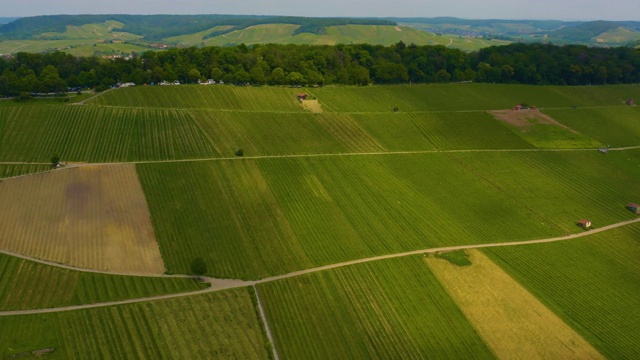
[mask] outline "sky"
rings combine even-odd
[[[633,20],[640,21],[640,5],[638,0],[616,0],[611,2],[599,0],[301,0],[99,0],[0,0],[0,17],[17,17],[41,15],[72,14],[227,14],[250,15],[282,15],[320,17],[424,17],[451,16],[470,19],[545,19],[568,20]]]

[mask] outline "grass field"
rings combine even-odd
[[[98,274],[68,270],[41,264],[6,255],[0,254],[0,311],[26,309],[36,309],[86,304],[165,294],[198,290],[209,286],[205,283],[201,283],[185,278],[167,278],[133,277]]]
[[[640,242],[640,226],[638,224],[573,241],[517,247],[509,247],[487,250],[487,254],[524,286],[575,329],[604,355],[613,359],[634,358],[640,351],[640,332],[637,327],[640,322],[640,315],[637,310],[640,306]]]
[[[638,145],[640,137],[640,124],[637,120],[640,115],[640,107],[619,106],[614,108],[558,109],[544,111],[560,122],[607,145],[614,147],[629,146],[633,146]]]
[[[0,317],[0,324],[3,334],[0,338],[0,357],[5,358],[39,349],[54,348],[54,352],[47,357],[59,359],[173,359],[182,358],[215,359],[268,359],[266,340],[248,289],[237,289],[189,297],[110,307],[49,314]]]
[[[131,273],[149,273],[160,274],[164,272],[164,266],[156,241],[145,199],[133,165],[116,165],[101,167],[91,166],[58,170],[42,174],[3,181],[0,185],[0,202],[4,214],[0,219],[0,246],[4,249],[23,254],[79,267],[108,271]]]
[[[514,358],[516,353],[518,358],[535,359],[604,359],[597,351],[569,326],[500,268],[478,250],[469,250],[470,265],[461,267],[446,260],[433,257],[424,257],[426,263],[445,289],[486,343],[499,358]]]
[[[299,359],[376,358],[436,358],[441,359],[494,358],[491,352],[419,257],[410,257],[348,267],[259,285],[259,289],[275,340],[275,346],[282,358]]]

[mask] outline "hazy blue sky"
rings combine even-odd
[[[586,20],[640,20],[640,4],[638,0],[618,0],[614,1],[590,0],[353,0],[161,0],[104,0],[98,1],[74,0],[0,0],[0,17],[60,14],[105,14],[109,13],[130,14],[242,14],[265,15],[328,16],[422,17],[451,16],[467,18],[534,19]]]

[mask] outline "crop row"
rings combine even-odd
[[[102,162],[119,161],[177,159],[199,157],[210,157],[216,154],[210,141],[202,132],[196,123],[184,112],[169,110],[150,110],[72,106],[34,106],[0,109],[0,159],[4,161],[49,161],[53,155],[59,155],[63,162],[70,161]]]
[[[137,277],[119,276],[80,272],[53,267],[5,255],[0,255],[0,311],[11,310],[57,307],[120,300],[124,299],[198,290],[207,286],[190,279]]]
[[[120,89],[106,93],[91,100],[88,104],[133,107],[158,108],[179,108],[253,111],[304,112],[296,97],[296,93],[303,92],[298,89],[275,87],[262,88],[258,87],[190,85],[186,86],[142,86]]]
[[[523,247],[492,248],[486,253],[580,333],[607,357],[616,359],[633,358],[640,352],[640,315],[637,310],[640,306],[640,250],[637,243],[640,238],[640,225],[634,225],[594,235],[578,240]]]
[[[379,86],[363,87],[326,87],[308,90],[318,98],[324,110],[331,112],[392,112],[395,107],[401,112],[424,111],[461,111],[510,109],[517,104],[524,103],[542,108],[569,108],[573,106],[585,107],[598,106],[623,106],[625,101],[630,98],[640,99],[640,87],[634,85],[585,87],[539,86],[495,84],[430,84],[424,85]]]
[[[373,358],[493,358],[491,352],[419,257],[409,257],[347,267],[264,284],[259,287],[277,350],[283,358],[300,359]]]
[[[5,178],[23,175],[38,173],[46,171],[51,169],[51,165],[47,164],[10,164],[6,165],[0,165],[0,179]]]
[[[141,164],[137,167],[150,209],[162,255],[168,271],[186,273],[191,260],[198,256],[206,257],[211,275],[235,278],[256,278],[359,258],[433,247],[524,240],[554,237],[581,231],[576,224],[580,218],[590,218],[596,227],[632,218],[632,214],[623,207],[640,191],[635,173],[626,171],[627,164],[613,161],[640,154],[634,151],[610,153],[604,157],[595,150],[591,152],[529,152],[430,154],[260,159],[243,159],[173,164]]]
[[[269,355],[265,345],[266,341],[248,289],[237,289],[195,296],[135,304],[49,314],[0,317],[0,328],[2,332],[0,339],[0,357],[5,358],[39,349],[54,348],[53,357],[68,359],[170,359],[187,358],[210,359],[267,359]]]
[[[582,133],[592,137],[609,146],[613,147],[636,146],[640,145],[640,121],[637,120],[640,116],[640,108],[636,107],[617,107],[613,108],[607,107],[605,108],[579,109],[558,109],[546,111],[557,120]]]

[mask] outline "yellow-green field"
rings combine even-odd
[[[478,250],[472,250],[468,253],[471,266],[461,266],[433,257],[425,257],[425,262],[440,281],[447,292],[498,358],[506,359],[518,354],[519,358],[534,359],[603,359],[602,355],[550,310],[500,268]]]

